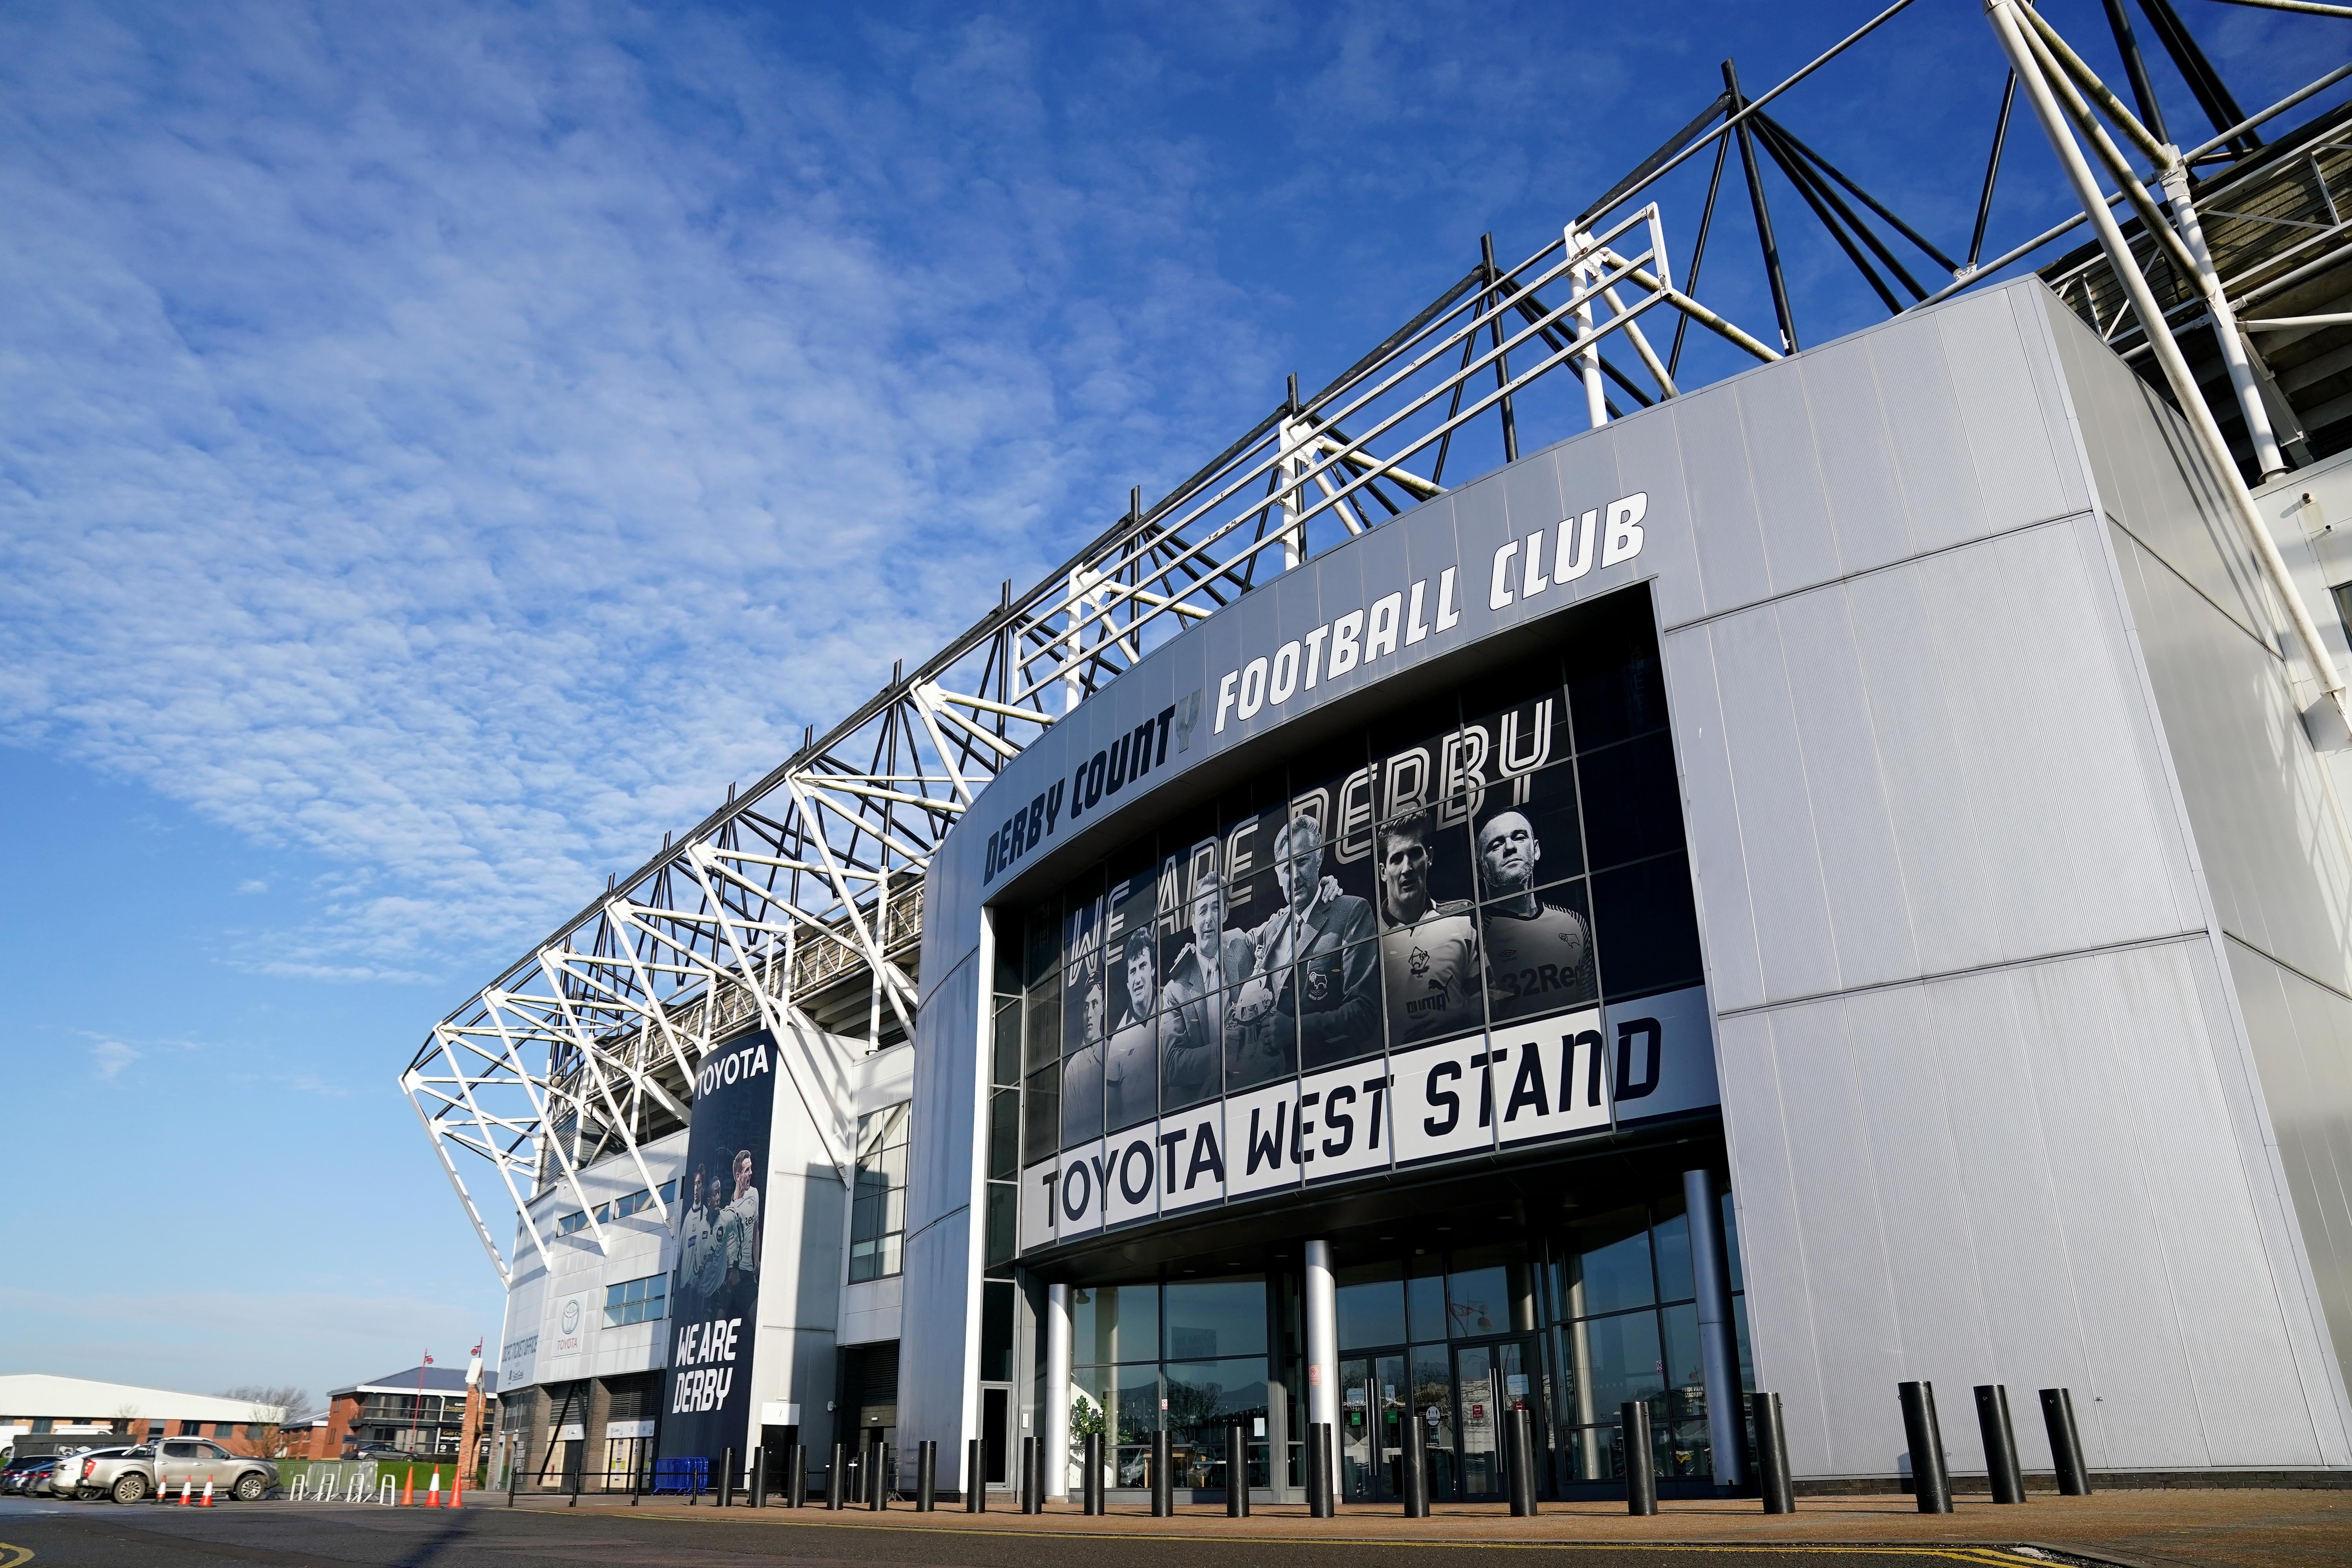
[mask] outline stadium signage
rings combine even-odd
[[[1455,626],[1463,619],[1457,595],[1458,565],[1448,565],[1433,579],[1423,576],[1350,610],[1222,675],[1217,689],[1212,732],[1222,734],[1232,719],[1250,721],[1266,707],[1280,708],[1294,697],[1344,676]],[[1498,612],[1521,599],[1577,581],[1598,566],[1612,566],[1633,558],[1643,548],[1647,492],[1635,492],[1560,521],[1546,572],[1546,550],[1554,531],[1547,527],[1497,546],[1490,563],[1488,608]]]

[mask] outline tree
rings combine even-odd
[[[244,1402],[250,1407],[246,1430],[230,1440],[233,1451],[257,1456],[266,1451],[263,1428],[287,1426],[308,1417],[310,1397],[306,1388],[296,1385],[270,1385],[239,1384],[221,1393],[218,1397]]]

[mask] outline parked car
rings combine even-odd
[[[57,1456],[44,1456],[14,1462],[10,1466],[8,1490],[15,1495],[39,1496],[47,1494],[50,1475],[58,1462]]]
[[[362,1460],[409,1461],[420,1458],[415,1453],[392,1445],[377,1442],[359,1445],[351,1457]]]
[[[109,1498],[120,1503],[138,1502],[157,1492],[176,1495],[184,1483],[193,1491],[201,1491],[209,1482],[215,1497],[250,1502],[264,1497],[279,1484],[279,1471],[270,1460],[234,1456],[214,1442],[194,1438],[164,1438],[157,1443],[97,1451],[63,1460],[51,1486],[56,1495],[83,1499]]]

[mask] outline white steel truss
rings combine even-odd
[[[2003,98],[1969,260],[1956,263],[1764,111],[1913,3],[1897,0],[1801,70],[1751,100],[1727,62],[1723,96],[1541,248],[1515,266],[1499,266],[1488,243],[1473,268],[1332,384],[1302,398],[1294,376],[1285,400],[1223,453],[1150,508],[1131,490],[1126,514],[1024,595],[1005,583],[997,606],[912,672],[900,668],[874,698],[656,854],[433,1028],[400,1079],[483,1246],[503,1278],[511,1268],[466,1184],[457,1152],[490,1165],[542,1259],[550,1242],[528,1201],[565,1193],[600,1248],[605,1222],[579,1179],[587,1165],[627,1155],[665,1219],[670,1215],[641,1147],[685,1123],[696,1068],[713,1047],[754,1026],[773,1032],[783,1071],[846,1184],[853,1129],[845,1083],[814,1037],[821,1026],[878,1044],[913,1034],[921,887],[933,847],[1000,769],[1044,730],[1192,621],[1448,488],[1447,473],[1517,458],[1523,423],[1556,437],[1677,395],[1683,338],[1692,324],[1764,363],[1797,347],[1755,153],[1779,167],[1894,312],[1919,308],[1993,276],[2072,231],[2136,193],[2135,210],[2155,211],[2139,184],[1981,267],[1978,263],[2016,81]],[[1773,347],[1692,297],[1728,153],[1739,149],[1778,320]],[[1995,29],[2050,125],[2050,85],[2082,87],[2113,121],[2119,108],[2038,16],[1993,0]],[[1661,207],[1629,205],[1712,144],[1716,160],[1684,285],[1670,267]],[[2142,297],[2110,243],[2103,258],[2055,279],[2114,340]],[[2175,311],[2213,308],[2214,268],[2157,218],[2138,254],[2181,263]],[[2352,72],[2347,66],[2174,161],[2189,167],[2256,145],[2251,130]],[[1933,293],[1916,282],[1841,189],[1953,275]],[[1641,320],[1663,308],[1678,318],[1664,356]],[[2318,177],[2332,242],[2341,227],[2324,172]]]

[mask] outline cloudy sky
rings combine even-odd
[[[1139,482],[1154,496],[1264,413],[1292,370],[1318,385],[1469,267],[1481,232],[1523,254],[1715,96],[1725,55],[1759,91],[1873,13],[1873,4],[1485,5],[775,5],[26,4],[0,16],[0,787],[8,805],[0,966],[13,1005],[0,1122],[16,1199],[0,1217],[0,1364],[204,1389],[250,1380],[331,1386],[498,1336],[500,1296],[392,1080],[431,1024],[604,883],[820,727],[1103,525]],[[1927,0],[1787,106],[1785,120],[1950,247],[1964,248],[2001,70],[1976,5]],[[2249,108],[2280,94],[2340,40],[2340,25],[2183,0]],[[1882,314],[1782,184],[1772,186],[1809,342]],[[1992,226],[1996,252],[2062,210],[2047,152],[2021,123]],[[1741,203],[1720,224],[1709,300],[1759,331],[1769,322]],[[2044,9],[2104,62],[2093,0],[2052,0]],[[2183,136],[2199,135],[2192,101],[2160,68]]]

